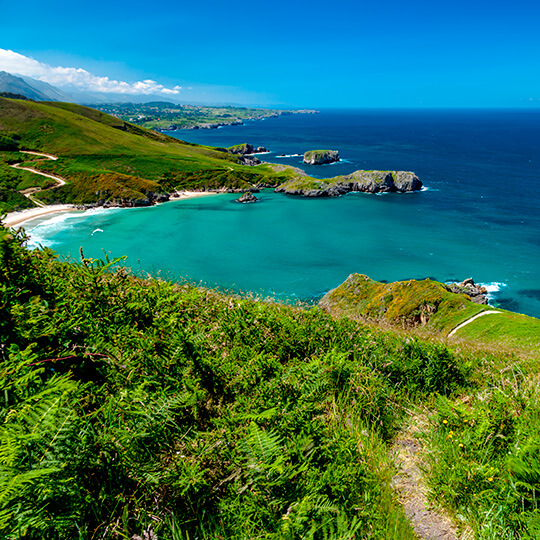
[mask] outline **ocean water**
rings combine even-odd
[[[165,278],[186,279],[214,286],[286,299],[313,301],[342,282],[352,272],[364,273],[377,280],[388,281],[428,277],[441,281],[460,281],[469,277],[488,286],[492,304],[540,318],[540,110],[475,110],[345,111],[341,110],[247,122],[243,125],[212,130],[186,130],[169,133],[186,141],[215,146],[226,146],[246,142],[271,150],[259,158],[301,167],[315,177],[328,177],[361,169],[414,170],[427,188],[418,193],[377,195],[352,193],[338,198],[311,199],[290,197],[263,190],[258,204],[241,205],[234,202],[236,195],[223,194],[170,202],[157,207],[64,214],[26,224],[34,245],[48,245],[65,257],[78,258],[81,245],[86,256],[97,257],[127,255],[126,264],[136,272],[158,274]],[[317,167],[302,164],[298,154],[317,148],[339,149],[342,162]]]

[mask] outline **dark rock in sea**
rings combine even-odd
[[[244,192],[236,201],[236,202],[243,203],[248,203],[257,202],[258,198],[254,196],[251,192]]]
[[[335,150],[312,150],[305,153],[303,159],[303,163],[314,165],[328,164],[340,161],[339,160],[339,152]]]

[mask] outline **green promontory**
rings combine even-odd
[[[452,293],[449,286],[429,279],[419,281],[411,280],[388,283],[377,282],[365,275],[351,274],[344,283],[327,293],[320,301],[320,307],[335,316],[345,316],[370,322],[383,323],[407,329],[420,328],[424,332],[474,341],[490,346],[497,346],[511,350],[522,351],[536,355],[540,354],[540,320],[489,306],[474,303],[469,295]]]
[[[424,185],[414,173],[403,171],[367,171],[359,170],[347,175],[326,179],[317,179],[304,174],[295,174],[289,170],[290,179],[279,186],[276,191],[291,195],[311,197],[338,196],[351,192],[365,192],[369,193],[392,192],[408,192],[420,190]]]
[[[167,193],[176,190],[244,191],[256,187],[274,187],[284,185],[277,192],[309,196],[336,196],[352,191],[378,192],[383,191],[413,191],[421,188],[422,182],[411,172],[357,171],[349,175],[322,180],[313,178],[295,168],[261,162],[254,156],[245,155],[266,150],[246,143],[228,148],[215,148],[188,143],[135,125],[97,110],[69,103],[37,102],[0,98],[0,190],[4,191],[2,209],[10,211],[27,203],[17,190],[10,164],[16,163],[64,178],[67,184],[42,191],[33,197],[45,203],[66,203],[83,204],[108,202],[130,206],[134,201],[149,200],[148,194]],[[59,160],[37,160],[31,156],[20,154],[17,149],[54,154]],[[43,181],[33,174],[36,187]],[[25,188],[32,186],[32,182],[24,179]]]

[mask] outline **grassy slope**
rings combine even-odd
[[[68,185],[48,192],[51,201],[86,202],[99,198],[95,192],[100,190],[110,197],[141,197],[148,191],[166,191],[174,188],[193,189],[218,188],[226,186],[239,187],[249,187],[251,182],[260,181],[260,173],[237,164],[235,158],[207,147],[194,145],[131,125],[93,109],[72,104],[23,102],[18,100],[0,99],[0,131],[20,135],[20,147],[56,154],[62,158],[55,162],[43,162],[38,165],[40,169],[62,175],[71,181]],[[266,174],[262,178],[269,181]]]
[[[384,323],[407,328],[419,326],[422,331],[446,336],[457,326],[479,313],[494,308],[472,303],[467,295],[450,293],[442,284],[428,279],[421,281],[411,280],[386,284],[374,281],[364,275],[352,274],[343,284],[331,291],[321,300],[320,305],[331,313],[337,316],[346,316]],[[455,336],[464,340],[507,351],[511,353],[515,351],[540,357],[540,321],[534,318],[496,308],[501,314],[482,316],[457,331]]]
[[[533,538],[540,521],[534,490],[540,489],[538,361],[519,362],[516,358],[463,349],[458,355],[444,346],[371,328],[347,318],[332,319],[318,308],[304,309],[225,295],[187,285],[135,279],[122,269],[87,259],[82,266],[57,262],[50,251],[27,252],[13,236],[0,228],[0,340],[3,344],[0,367],[0,533],[7,538],[130,538],[153,530],[161,538],[351,539],[355,537],[409,539],[414,537],[389,486],[393,470],[388,451],[395,435],[417,409],[429,412],[421,446],[429,455],[428,479],[435,502],[442,503],[481,538]]]

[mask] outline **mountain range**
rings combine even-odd
[[[59,89],[45,82],[41,81],[25,76],[17,76],[4,71],[0,71],[0,92],[3,92],[22,95],[35,101],[54,101],[75,102],[73,97]]]
[[[117,103],[136,100],[136,102],[145,103],[151,101],[161,101],[164,96],[154,95],[131,95],[127,96],[119,93],[107,93],[82,91],[70,88],[67,92],[61,89],[48,83],[26,76],[0,71],[0,93],[6,93],[20,95],[35,101],[50,101],[76,103],[85,105],[94,104],[106,104]]]

